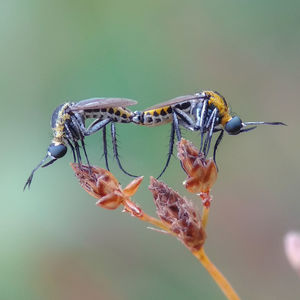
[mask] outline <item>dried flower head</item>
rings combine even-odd
[[[182,197],[176,192],[163,183],[152,177],[151,176],[149,189],[152,193],[154,198],[154,202],[156,206],[158,215],[162,221],[172,232],[176,234],[179,239],[192,251],[199,250],[203,246],[205,239],[205,233],[202,227],[200,215],[191,202]]]
[[[79,166],[79,165],[75,163],[71,163],[71,167],[74,169],[75,175],[79,180],[80,184],[83,188],[86,191],[92,196],[98,199],[97,205],[107,209],[116,209],[122,204],[124,205],[125,209],[135,215],[137,215],[140,213],[140,209],[130,201],[130,196],[134,195],[139,187],[144,177],[139,177],[134,180],[123,189],[116,178],[108,171],[104,169],[97,167],[91,167],[84,165]]]
[[[294,269],[298,271],[298,272],[300,276],[300,233],[296,232],[289,232],[285,235],[284,242],[285,253],[287,257],[289,262]]]
[[[199,150],[190,142],[182,138],[177,144],[178,152],[178,157],[181,161],[183,167],[188,176],[184,183],[185,188],[190,192],[195,194],[202,193],[208,193],[211,188],[215,182],[217,178],[217,168],[213,160],[205,157],[203,153],[199,153]]]

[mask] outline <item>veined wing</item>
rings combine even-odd
[[[115,107],[124,107],[131,106],[137,104],[137,101],[129,99],[123,98],[91,98],[89,99],[83,100],[78,102],[73,105],[72,104],[71,110],[77,111],[82,110],[93,109],[97,109]]]
[[[167,106],[171,106],[176,104],[179,103],[187,101],[199,99],[200,97],[196,95],[187,95],[183,96],[180,96],[172,99],[155,105],[148,108],[142,111],[146,111],[154,109],[161,108]]]

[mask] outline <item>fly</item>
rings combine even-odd
[[[135,177],[136,176],[125,171],[120,162],[118,153],[117,144],[115,123],[130,123],[134,114],[124,107],[138,104],[133,100],[122,98],[93,98],[76,102],[70,102],[59,105],[53,112],[51,120],[51,125],[53,132],[53,138],[51,143],[48,148],[46,156],[42,160],[32,171],[24,186],[24,190],[30,187],[35,171],[41,167],[46,167],[65,155],[67,151],[67,145],[69,145],[73,154],[74,162],[81,164],[82,161],[78,142],[80,141],[86,160],[89,166],[89,162],[84,142],[84,138],[102,129],[103,129],[103,144],[105,161],[107,169],[109,170],[108,162],[106,132],[106,126],[111,122],[111,133],[114,155],[121,170],[127,175]],[[92,118],[96,120],[87,128],[85,126],[85,120]],[[49,157],[52,160],[44,164]]]
[[[162,176],[169,164],[173,152],[174,140],[176,135],[178,142],[181,138],[180,126],[192,131],[199,131],[201,137],[200,152],[207,156],[209,151],[212,138],[214,132],[220,132],[215,144],[213,152],[213,158],[216,163],[216,150],[223,137],[224,131],[231,135],[236,135],[242,132],[246,132],[255,129],[259,125],[263,124],[270,125],[287,125],[281,122],[244,122],[237,116],[231,114],[225,98],[217,92],[213,91],[202,91],[193,95],[181,96],[162,103],[158,104],[143,111],[135,111],[132,120],[136,124],[148,126],[158,126],[168,123],[172,123],[169,145],[169,150],[167,160],[163,169],[158,178]]]

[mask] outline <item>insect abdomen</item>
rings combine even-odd
[[[140,116],[140,124],[147,126],[156,126],[168,123],[172,121],[172,111],[173,111],[171,106],[167,106],[169,107],[165,107],[144,111]]]
[[[116,107],[112,108],[91,109],[84,110],[84,114],[85,118],[92,118],[102,120],[107,119],[111,119],[115,122],[122,123],[127,123],[131,122],[131,121],[133,114],[132,112],[124,108],[120,107]]]

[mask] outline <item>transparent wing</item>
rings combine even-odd
[[[137,101],[131,100],[132,99],[120,98],[91,98],[89,99],[83,100],[78,102],[73,105],[72,104],[71,110],[76,111],[82,110],[103,108],[118,107],[122,107],[131,106],[137,104]]]
[[[187,101],[199,99],[199,96],[195,95],[186,95],[184,96],[180,96],[164,102],[158,104],[150,107],[144,110],[144,111],[159,108],[166,106],[171,106],[178,103]]]

